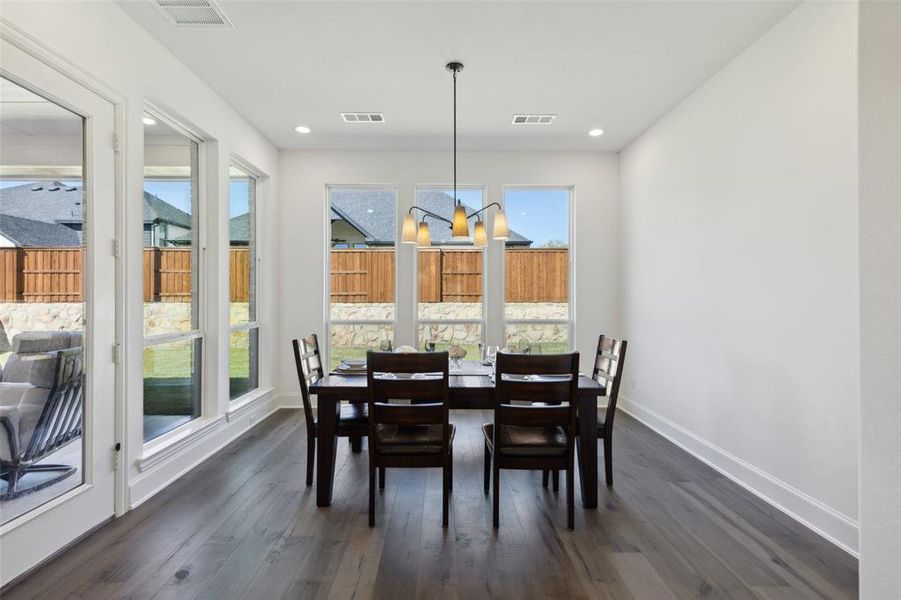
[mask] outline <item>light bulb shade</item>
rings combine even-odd
[[[402,237],[401,239],[402,243],[410,243],[414,244],[417,243],[417,224],[415,218],[412,214],[407,214],[404,218],[402,229]]]
[[[493,238],[497,240],[507,240],[509,237],[509,231],[505,214],[503,210],[499,210],[494,216],[493,225]]]
[[[430,240],[430,233],[429,228],[427,223],[423,220],[419,225],[418,230],[417,241],[417,245],[423,247],[427,247],[431,245]]]
[[[469,230],[466,212],[462,204],[457,204],[454,210],[452,225],[452,239],[464,239],[469,237]]]
[[[473,241],[475,246],[483,246],[487,245],[487,234],[485,226],[482,221],[477,221],[474,225],[473,237]]]

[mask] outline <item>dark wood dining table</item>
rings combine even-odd
[[[330,506],[332,498],[337,440],[336,432],[341,402],[360,402],[368,400],[367,378],[365,374],[343,374],[332,372],[311,386],[310,393],[317,396],[318,428],[316,482],[317,506]],[[577,406],[579,428],[576,447],[581,485],[582,505],[586,508],[596,508],[598,500],[597,398],[606,394],[604,386],[582,374],[579,381],[579,394]],[[489,368],[484,367],[477,361],[463,361],[460,367],[451,369],[449,380],[451,409],[494,409],[494,381]]]

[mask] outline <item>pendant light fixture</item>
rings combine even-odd
[[[453,217],[449,219],[415,205],[411,207],[404,219],[402,230],[402,242],[426,246],[430,246],[430,233],[424,217],[417,226],[414,210],[449,224],[451,231],[451,238],[455,240],[466,240],[470,239],[469,219],[477,218],[473,231],[473,244],[477,246],[485,246],[488,240],[484,223],[480,214],[492,207],[497,207],[498,210],[494,217],[493,228],[493,238],[497,240],[508,240],[509,233],[504,212],[499,203],[495,202],[469,214],[457,195],[457,123],[456,94],[457,74],[463,70],[463,64],[455,61],[447,64],[445,68],[453,73]]]

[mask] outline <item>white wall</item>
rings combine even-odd
[[[278,219],[277,177],[279,152],[208,86],[111,2],[44,2],[4,1],[0,15],[5,25],[24,34],[57,55],[55,59],[95,81],[121,98],[119,130],[123,151],[124,206],[107,208],[124,213],[127,304],[125,323],[126,424],[120,438],[125,442],[126,509],[143,501],[242,432],[256,419],[275,408],[274,392],[264,397],[249,411],[226,421],[228,403],[227,364],[228,355],[227,250],[228,203],[227,170],[230,155],[240,156],[267,176],[258,199],[263,231],[275,230]],[[143,127],[141,120],[145,102],[150,102],[169,115],[189,125],[207,142],[202,172],[206,195],[207,248],[219,250],[208,254],[206,292],[202,305],[208,317],[205,345],[207,356],[206,407],[215,423],[211,429],[141,472],[137,465],[142,456],[142,231]],[[261,355],[261,388],[272,388],[276,379],[274,322],[277,312],[277,247],[273,235],[260,238],[263,287],[260,298],[262,328]],[[17,574],[3,573],[5,581]]]
[[[622,266],[621,275],[622,334],[631,342],[622,407],[850,551],[857,550],[859,410],[856,88],[856,5],[852,3],[809,3],[799,7],[621,153]]]
[[[299,404],[298,383],[289,350],[291,339],[312,332],[324,333],[324,274],[322,266],[326,247],[326,184],[391,184],[398,188],[398,204],[405,210],[412,204],[415,185],[448,184],[452,174],[451,152],[282,151],[280,168],[282,209],[280,220],[280,249],[283,260],[281,274],[281,338],[278,346],[283,350],[280,387],[284,405]],[[618,255],[617,158],[614,154],[578,153],[461,152],[458,161],[459,183],[486,185],[486,201],[501,201],[504,185],[525,184],[574,186],[574,242],[575,296],[573,304],[576,327],[574,347],[590,358],[594,351],[599,333],[616,329],[618,307],[616,289]],[[414,343],[412,298],[398,297],[398,344]],[[414,271],[414,249],[401,244],[397,261],[397,269],[411,278]],[[489,343],[500,343],[502,314],[487,314]],[[502,294],[500,277],[488,278],[487,294]],[[489,272],[500,273],[497,261],[501,253],[492,250]],[[492,242],[496,251],[500,242]]]
[[[901,598],[901,3],[866,1],[860,3],[860,21],[859,25],[860,189],[861,396],[860,555],[861,597],[867,599]]]

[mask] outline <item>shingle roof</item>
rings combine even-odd
[[[82,219],[83,191],[80,186],[68,186],[58,181],[39,181],[16,186],[0,189],[0,216],[12,216],[50,223],[80,223]],[[188,228],[191,228],[191,216],[183,211],[154,195],[144,191],[144,222],[165,222]]]
[[[232,243],[236,242],[249,243],[250,226],[250,213],[245,213],[231,218],[229,219],[229,235]]]
[[[67,186],[58,181],[40,181],[21,185],[0,189],[0,216],[10,216],[50,223],[78,223],[82,221],[83,190],[77,186]]]
[[[368,243],[375,245],[394,245],[397,232],[393,191],[361,189],[333,189],[330,194],[331,202],[331,221],[342,219],[360,231]],[[454,204],[451,196],[443,192],[435,190],[419,194],[417,204],[422,208],[446,218],[451,219],[453,215]],[[442,221],[426,216],[425,220],[429,225],[432,244],[462,243],[451,240],[451,231],[449,225]],[[533,242],[511,229],[507,245],[529,245]],[[470,228],[476,220],[471,219]]]
[[[77,246],[81,245],[81,237],[79,232],[64,225],[55,223],[50,223],[7,215],[0,215],[0,234],[8,239],[18,247],[40,247]]]
[[[145,191],[144,194],[144,218],[145,222],[164,222],[176,225],[190,229],[192,225],[191,215],[181,210],[156,196]]]

